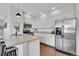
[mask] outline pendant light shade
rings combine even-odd
[[[19,10],[19,4],[17,4],[17,9],[16,18],[21,18],[22,15],[21,14]]]
[[[18,11],[18,13],[16,13],[16,17],[19,18],[21,17],[21,15]]]

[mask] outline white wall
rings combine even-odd
[[[7,22],[7,28],[4,29],[4,38],[6,44],[7,42],[7,40],[10,39],[10,5],[8,4],[0,4],[0,19],[4,20],[4,23]]]
[[[7,3],[3,4],[5,3],[1,4],[0,5],[0,17],[7,17],[5,18],[9,17],[9,4],[5,4]]]
[[[79,55],[79,4],[76,4],[76,13],[77,23],[77,27],[76,38],[76,54]]]

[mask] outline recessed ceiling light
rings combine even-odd
[[[60,14],[59,13],[61,12],[59,10],[54,10],[56,11],[53,11],[49,14],[53,16]]]
[[[46,18],[46,14],[43,14],[39,17],[43,19],[44,18]]]
[[[28,18],[32,18],[30,15],[26,14],[27,19]]]
[[[55,10],[57,8],[53,7],[52,6],[52,10]]]
[[[40,14],[43,14],[41,11]]]
[[[31,12],[28,12],[28,14],[31,14]]]

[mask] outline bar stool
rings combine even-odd
[[[17,50],[18,50],[15,46],[7,47],[6,46],[4,42],[0,42],[1,48],[1,56],[17,56]]]
[[[11,47],[6,47],[4,51],[4,56],[17,56],[17,48],[13,46]]]

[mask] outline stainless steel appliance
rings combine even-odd
[[[56,38],[55,43],[56,49],[69,53],[76,55],[76,19],[74,18],[69,18],[71,19],[58,20],[55,22],[56,30],[56,37],[55,35]]]

